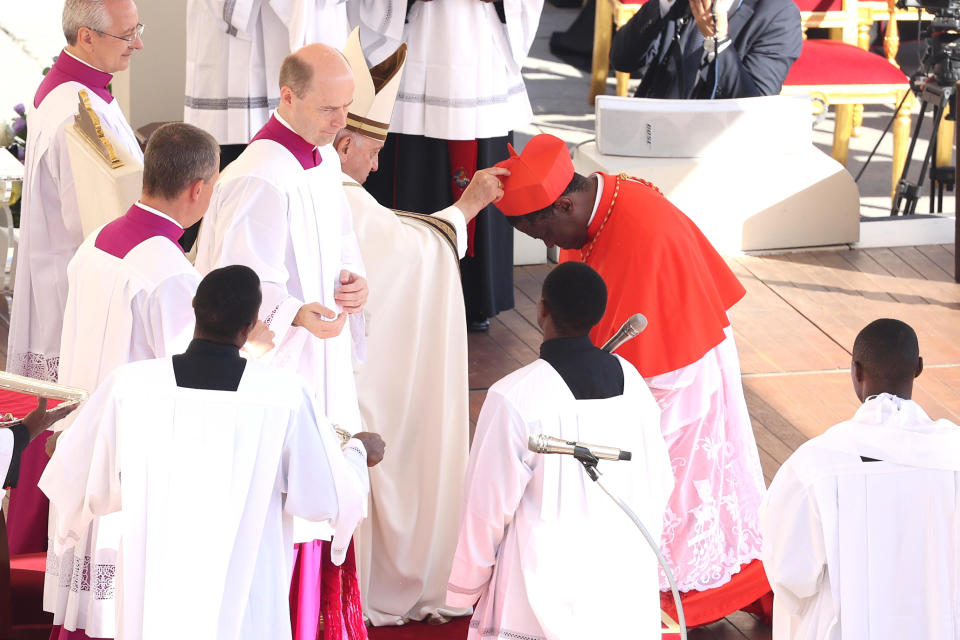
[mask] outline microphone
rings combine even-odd
[[[585,450],[598,459],[618,461],[623,460],[630,461],[633,453],[612,447],[564,440],[543,434],[529,436],[528,449],[536,453],[546,454],[551,453],[555,454],[576,455],[578,449]]]
[[[647,320],[644,315],[638,313],[629,317],[615,334],[603,345],[602,350],[608,353],[611,353],[624,343],[629,340],[637,336],[647,328]]]

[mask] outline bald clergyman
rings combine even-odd
[[[285,59],[279,75],[281,104],[243,153],[224,172],[216,187],[199,240],[197,267],[203,273],[220,266],[242,264],[251,267],[261,278],[263,298],[259,316],[276,335],[272,363],[304,375],[321,411],[337,426],[352,433],[361,431],[353,372],[352,343],[358,359],[363,357],[362,311],[367,295],[364,268],[343,189],[339,159],[331,144],[344,125],[355,87],[350,67],[339,51],[318,43],[299,50]],[[330,531],[300,522],[293,539],[300,543],[295,571],[295,640],[316,638],[320,605],[321,539],[328,539]],[[344,587],[355,601],[341,618],[338,611],[324,612],[326,627],[346,626],[352,637],[365,637],[356,581],[348,572]],[[334,547],[325,560],[338,565],[346,560],[348,547]],[[377,463],[383,450],[369,451],[368,464]]]

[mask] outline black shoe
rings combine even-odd
[[[467,326],[469,332],[476,332],[476,333],[489,331],[490,325],[489,318],[478,318],[476,319],[468,319]]]

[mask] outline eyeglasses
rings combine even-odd
[[[138,24],[135,28],[133,35],[126,37],[118,36],[97,30],[92,28],[96,33],[130,43],[139,38],[141,38],[144,30],[144,24]]]

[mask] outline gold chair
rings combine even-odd
[[[800,9],[804,35],[809,27],[838,29],[840,40],[804,40],[801,54],[788,73],[781,92],[785,95],[811,95],[815,101],[815,112],[835,106],[835,123],[832,156],[843,165],[847,163],[850,136],[853,130],[855,106],[859,104],[888,104],[897,108],[893,128],[894,144],[891,191],[892,196],[905,164],[910,132],[910,111],[914,102],[908,79],[896,65],[886,58],[866,51],[857,45],[860,32],[861,17],[856,0],[795,0]]]
[[[619,0],[596,0],[591,82],[589,101],[594,104],[596,96],[605,94],[606,82],[609,71],[610,50],[614,31],[625,25],[639,10],[647,0],[641,0],[634,2],[627,2]],[[627,96],[630,74],[625,72],[616,72],[616,96]]]

